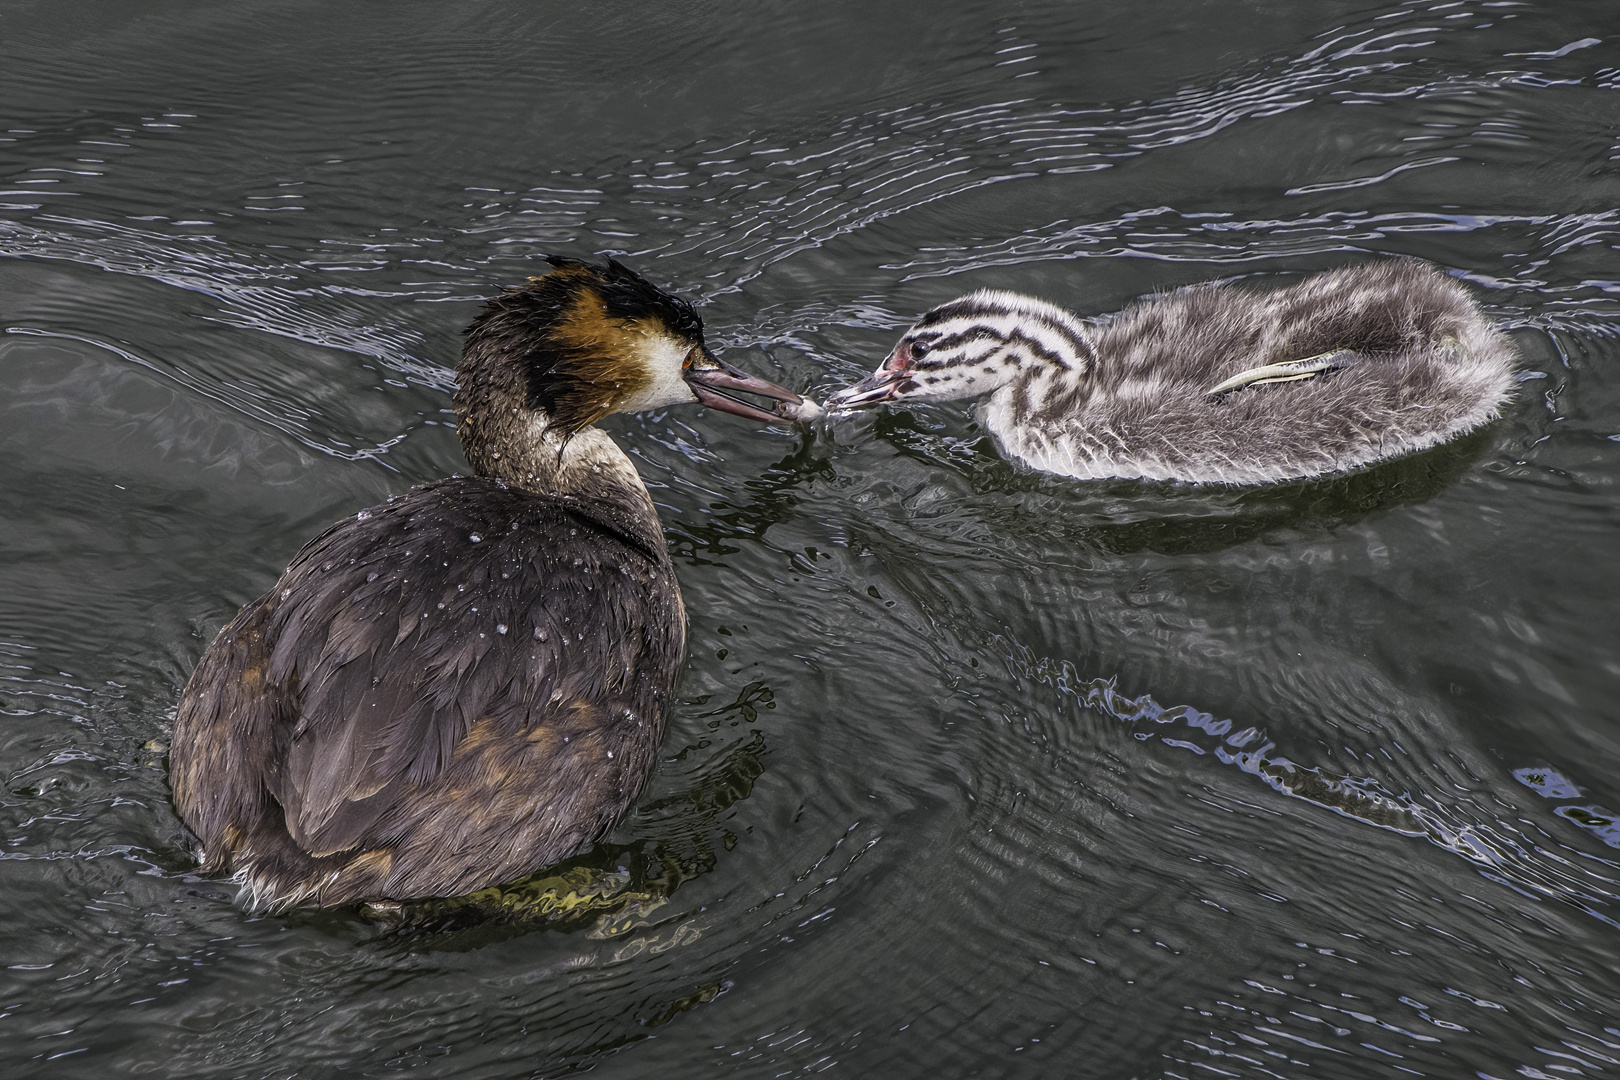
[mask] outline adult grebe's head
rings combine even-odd
[[[1023,374],[1041,378],[1056,371],[1083,373],[1095,359],[1085,323],[1064,309],[1038,299],[1009,292],[985,290],[953,300],[926,313],[905,334],[877,370],[869,377],[827,399],[829,411],[895,401],[941,401],[976,397],[990,393]]]
[[[463,422],[480,408],[521,409],[544,415],[546,430],[565,438],[613,413],[645,410],[693,402],[763,422],[782,422],[804,401],[798,394],[720,362],[704,345],[702,321],[688,301],[665,292],[612,258],[600,266],[562,257],[550,257],[553,271],[488,301],[469,329],[458,376],[457,410]],[[786,404],[768,411],[726,393],[739,390]]]

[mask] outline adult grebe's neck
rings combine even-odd
[[[650,505],[645,486],[629,457],[605,431],[592,425],[564,437],[550,429],[544,414],[531,413],[526,419],[524,435],[498,448],[485,446],[469,447],[464,442],[464,451],[476,473],[541,494],[580,494],[611,485],[632,491]]]
[[[635,530],[649,546],[662,547],[661,529],[651,497],[628,455],[600,427],[586,426],[570,433],[558,429],[544,411],[527,408],[517,394],[457,394],[456,403],[460,415],[457,429],[467,461],[476,474],[539,495],[567,500],[584,510],[605,505],[613,509],[612,519],[633,521]]]

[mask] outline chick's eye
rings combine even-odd
[[[919,358],[926,355],[931,351],[931,347],[929,343],[925,341],[913,341],[910,346],[910,353],[913,358]]]
[[[683,360],[682,365],[683,370],[691,368],[694,362],[694,359],[697,353],[697,349],[693,349],[688,352]]]

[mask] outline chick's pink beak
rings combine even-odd
[[[916,385],[912,379],[907,357],[901,355],[901,346],[894,351],[872,375],[828,397],[824,403],[827,410],[845,410],[892,400],[900,394],[914,389]]]

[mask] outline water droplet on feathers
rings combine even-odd
[[[496,627],[496,631],[498,634],[505,635],[508,631],[507,625],[503,623],[498,623]]]
[[[361,509],[356,516],[356,520],[362,522],[367,521],[373,516],[371,509]]]
[[[378,572],[372,571],[367,574],[366,581],[368,583],[374,582],[379,576]]]
[[[474,543],[480,543],[484,537],[477,533],[470,533],[469,536],[470,541]]]

